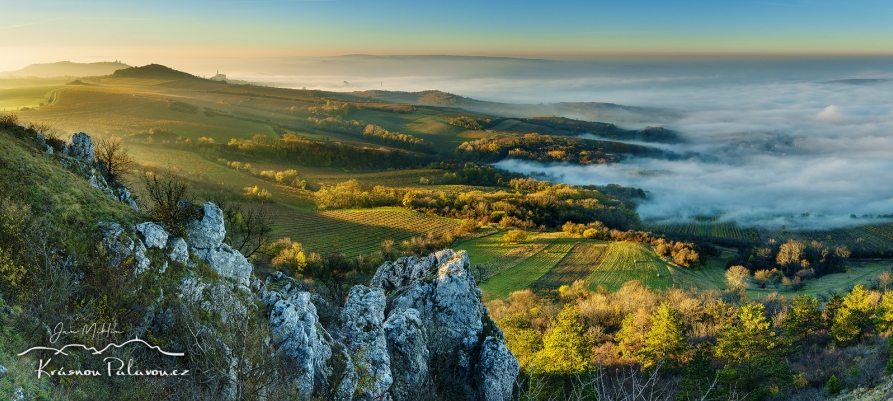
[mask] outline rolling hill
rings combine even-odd
[[[33,64],[16,71],[0,72],[0,78],[18,78],[35,77],[44,78],[65,76],[70,77],[98,76],[111,74],[118,70],[130,67],[129,65],[119,62],[75,63],[67,61],[43,64]]]
[[[672,110],[656,108],[627,106],[610,103],[594,102],[566,102],[542,104],[522,104],[494,102],[478,100],[440,91],[433,90],[417,92],[408,92],[372,90],[368,91],[352,92],[357,96],[377,99],[397,103],[458,108],[481,113],[509,117],[544,116],[560,116],[591,121],[610,121],[620,123],[665,123],[675,121],[682,117],[680,113]]]

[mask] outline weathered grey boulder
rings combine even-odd
[[[0,377],[4,376],[8,371],[9,370],[5,367],[1,365],[0,366]]]
[[[315,306],[310,302],[310,293],[303,292],[288,300],[280,300],[276,302],[270,315],[269,322],[272,343],[281,354],[292,359],[298,365],[293,384],[303,399],[311,398],[315,383],[323,383],[332,374],[326,362],[332,358],[332,350],[331,345],[324,341],[325,334],[318,322]]]
[[[14,401],[25,401],[25,396],[23,387],[18,387],[11,400]]]
[[[164,228],[157,224],[152,222],[146,222],[135,225],[135,230],[143,236],[145,245],[150,248],[164,249],[167,245],[169,234],[164,229]]]
[[[253,270],[253,267],[242,254],[236,251],[226,244],[223,244],[214,248],[206,249],[193,249],[193,253],[208,264],[213,270],[222,276],[235,280],[240,284],[246,286],[250,284],[249,278]]]
[[[426,399],[431,390],[431,380],[428,365],[430,355],[426,343],[425,330],[418,311],[410,308],[394,311],[383,325],[387,342],[388,353],[391,359],[391,369],[394,381],[390,389],[391,396],[396,400],[405,400]]]
[[[179,237],[168,237],[168,243],[166,246],[170,251],[167,255],[169,259],[173,261],[178,263],[185,264],[189,261],[189,256],[188,247],[185,240]]]
[[[422,279],[433,276],[437,262],[436,257],[430,256],[422,259],[416,258],[401,258],[396,261],[392,261],[386,262],[379,267],[371,281],[371,286],[381,288],[387,291],[391,291],[409,284],[413,281]]]
[[[186,240],[189,246],[193,248],[204,249],[216,248],[222,244],[226,234],[224,219],[221,209],[211,202],[206,202],[202,207],[203,215],[202,219],[192,222],[188,227],[188,231]]]
[[[341,333],[344,342],[351,354],[355,366],[362,367],[364,380],[359,381],[356,391],[355,399],[366,400],[380,400],[389,399],[388,391],[393,381],[390,368],[390,359],[387,348],[387,343],[383,327],[385,304],[385,298],[384,291],[378,288],[373,289],[362,285],[357,285],[351,289],[342,313],[342,319],[343,323]]]
[[[261,293],[261,298],[264,303],[269,306],[275,305],[280,300],[292,301],[292,299],[308,291],[303,285],[293,278],[288,276],[278,270],[277,272],[267,277],[263,285]],[[311,301],[315,306],[318,313],[318,307],[311,294]]]
[[[71,143],[66,147],[65,152],[68,156],[82,161],[88,164],[92,164],[94,161],[94,145],[90,137],[84,133],[77,133],[72,136]]]

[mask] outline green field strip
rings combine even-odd
[[[887,240],[888,241],[893,242],[893,224],[886,224],[882,225],[867,226],[861,228]]]
[[[504,299],[513,292],[525,289],[560,262],[575,245],[576,240],[570,239],[557,239],[540,252],[528,258],[514,267],[503,271],[480,284],[480,288],[484,291],[489,299]]]
[[[503,255],[514,247],[503,245],[501,232],[497,232],[492,234],[461,242],[454,248],[458,250],[466,250],[472,265],[479,264],[485,264]]]
[[[408,240],[415,236],[427,236],[429,232],[436,236],[440,236],[458,227],[460,223],[456,220],[439,217],[401,209],[386,208],[382,209],[367,209],[315,212],[284,209],[277,215],[274,236],[279,238],[288,237],[301,244],[306,250],[322,254],[343,253],[349,257],[371,253],[379,249],[382,241],[392,238],[399,247],[401,241]]]
[[[485,280],[522,263],[531,257],[543,251],[550,244],[554,241],[554,239],[544,238],[538,238],[533,243],[521,246],[510,250],[504,254],[494,259],[483,265],[483,275],[480,279]]]
[[[589,278],[589,285],[592,290],[596,289],[599,285],[603,285],[611,291],[617,290],[626,282],[633,280],[638,280],[645,286],[656,289],[663,289],[672,286],[673,279],[668,268],[668,264],[657,256],[647,245],[631,242],[616,242],[611,245],[602,261],[592,273]]]
[[[585,242],[575,244],[569,253],[554,267],[534,282],[531,287],[537,289],[556,289],[563,285],[569,285],[578,280],[585,280],[590,276],[592,272],[602,261],[610,245],[602,243],[593,243]]]
[[[42,103],[48,103],[48,100],[56,90],[63,89],[56,85],[50,86],[19,87],[15,88],[0,88],[0,110],[9,109],[13,110],[25,107],[37,107]]]

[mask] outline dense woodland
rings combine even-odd
[[[556,299],[542,298],[529,290],[513,293],[509,299],[489,302],[488,307],[492,317],[504,331],[507,344],[522,365],[522,378],[518,389],[524,399],[593,399],[633,391],[644,391],[650,399],[709,400],[746,399],[753,400],[776,399],[810,400],[866,385],[874,385],[893,368],[888,337],[893,327],[893,293],[887,280],[871,289],[861,285],[826,298],[803,295],[787,298],[773,294],[760,300],[750,300],[743,291],[693,293],[680,289],[652,291],[635,282],[629,282],[616,292],[588,291],[582,282],[562,287]]]
[[[338,208],[388,206],[401,206],[431,214],[460,219],[473,219],[483,224],[495,223],[503,227],[522,227],[528,229],[556,229],[568,221],[584,223],[598,221],[610,228],[624,230],[638,228],[642,225],[636,213],[621,200],[610,198],[595,190],[559,184],[537,182],[532,190],[519,190],[524,185],[530,185],[530,180],[512,179],[506,184],[510,188],[519,187],[514,191],[500,189],[493,191],[473,190],[457,192],[442,190],[400,189],[377,186],[365,188],[354,180],[322,188],[315,195],[316,203],[320,209]]]

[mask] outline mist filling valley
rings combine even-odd
[[[617,60],[600,62],[503,59],[350,56],[336,59],[301,61],[303,76],[290,75],[285,64],[274,74],[245,74],[246,79],[274,78],[281,85],[343,91],[384,90],[415,91],[437,89],[472,98],[496,102],[534,104],[545,108],[564,102],[604,102],[636,107],[625,113],[578,113],[555,107],[555,115],[613,123],[625,128],[639,129],[647,125],[659,125],[679,133],[683,140],[677,143],[646,143],[685,156],[673,159],[629,158],[615,164],[590,165],[546,164],[509,159],[498,163],[499,168],[549,177],[553,181],[575,184],[618,184],[643,188],[650,197],[637,208],[643,220],[685,220],[692,216],[719,216],[742,224],[794,228],[821,228],[878,222],[893,213],[893,80],[893,58],[790,58],[687,60]]]

